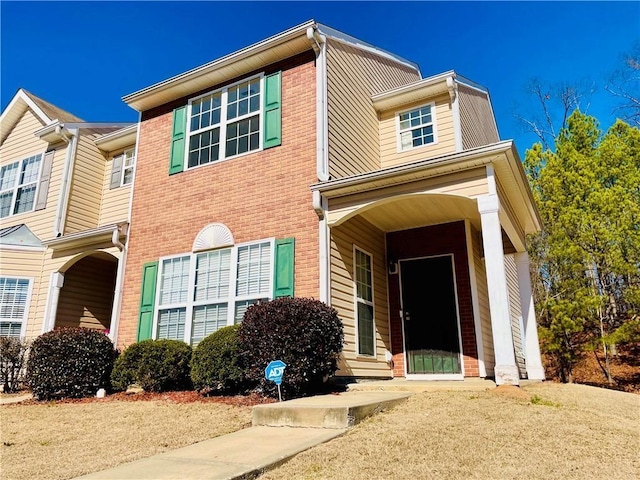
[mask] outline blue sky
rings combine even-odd
[[[88,121],[137,121],[137,114],[120,100],[122,96],[212,60],[312,18],[327,25],[418,63],[424,77],[451,69],[489,88],[502,139],[514,138],[522,154],[536,138],[525,133],[514,117],[514,112],[527,113],[530,100],[525,91],[526,84],[535,78],[545,82],[581,82],[595,87],[588,109],[606,129],[614,120],[612,110],[617,101],[602,90],[606,80],[621,64],[621,56],[640,40],[640,2],[256,2],[0,2],[0,99],[3,110],[17,89],[22,87]]]

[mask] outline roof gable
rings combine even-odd
[[[4,142],[9,134],[20,120],[26,111],[30,109],[41,122],[46,126],[57,120],[64,122],[81,122],[81,119],[66,111],[20,88],[0,116],[0,143]]]

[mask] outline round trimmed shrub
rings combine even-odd
[[[336,310],[315,299],[283,297],[271,301],[254,304],[248,308],[239,329],[239,340],[248,379],[256,382],[267,393],[275,396],[277,391],[274,383],[264,378],[265,368],[271,360],[282,360],[287,366],[284,372],[282,385],[283,393],[287,398],[314,394],[321,390],[327,378],[336,372],[338,359],[343,347],[343,327]]]
[[[205,394],[220,393],[236,393],[242,390],[245,382],[245,378],[238,343],[238,333],[239,325],[222,328],[204,338],[194,349],[191,365],[191,378],[195,389]]]
[[[27,363],[27,382],[35,398],[39,400],[45,400],[65,398],[78,398],[92,396],[101,388],[110,389],[109,379],[117,353],[111,340],[101,331],[85,328],[59,328],[38,336],[32,343]]]
[[[165,339],[159,340],[146,340],[130,345],[116,360],[111,376],[111,382],[114,389],[121,391],[125,390],[132,384],[137,384],[147,392],[157,392],[191,389],[190,372],[190,362],[193,348],[182,341]]]

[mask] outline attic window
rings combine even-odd
[[[435,104],[431,103],[406,112],[399,113],[397,117],[398,147],[398,151],[404,151],[431,144],[436,142],[435,108]]]

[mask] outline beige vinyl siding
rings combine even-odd
[[[84,258],[69,268],[65,274],[64,286],[60,293],[56,318],[56,327],[62,326],[95,328],[103,330],[108,328],[110,324],[111,313],[117,263],[89,256]]]
[[[329,167],[331,178],[340,178],[380,168],[378,144],[378,115],[372,104],[371,96],[420,79],[415,69],[367,51],[330,39],[327,43],[327,81],[329,137]]]
[[[29,307],[29,311],[26,318],[27,326],[25,338],[32,338],[42,333],[42,316],[38,316],[42,284],[48,282],[42,274],[43,260],[45,255],[45,251],[24,251],[18,250],[0,249],[0,276],[18,278],[27,278],[32,280],[31,291],[31,297],[28,301]]]
[[[449,94],[445,94],[428,101],[423,101],[407,105],[398,110],[382,112],[380,115],[379,130],[381,168],[404,164],[455,152],[456,151],[453,119]],[[435,121],[436,142],[434,143],[400,152],[398,150],[397,114],[434,102],[435,102],[435,115],[431,114]]]
[[[20,224],[25,224],[36,236],[42,240],[53,238],[53,227],[58,201],[58,195],[61,183],[62,173],[67,148],[65,143],[60,143],[52,146],[36,137],[33,133],[45,125],[29,110],[27,110],[21,119],[14,127],[0,147],[0,166],[15,162],[36,154],[43,154],[48,150],[55,149],[50,182],[48,191],[46,208],[42,210],[27,212],[9,216],[0,220],[0,225],[4,227]]]
[[[102,195],[103,180],[105,173],[105,160],[103,155],[93,142],[95,136],[83,134],[79,136],[72,180],[64,234],[69,234],[97,227],[100,214],[100,206]]]
[[[387,301],[387,283],[384,233],[360,218],[356,217],[342,225],[331,230],[331,304],[337,311],[344,325],[345,341],[343,353],[338,374],[344,376],[364,376],[391,377],[392,373],[385,359],[385,353],[390,347],[389,325]],[[373,267],[374,305],[376,345],[376,358],[356,355],[356,341],[353,251],[354,245],[372,255]]]
[[[484,350],[484,360],[487,376],[494,376],[495,358],[491,322],[486,272],[483,258],[482,257],[480,234],[475,228],[471,227],[472,237],[473,258],[476,275],[479,309],[480,311],[482,339]]]
[[[458,90],[461,130],[463,149],[468,149],[482,146],[494,143],[499,141],[499,136],[487,94],[460,84]]]
[[[102,200],[99,221],[99,225],[105,225],[128,220],[128,214],[131,191],[131,184],[112,189],[110,187],[110,181],[113,162],[113,158],[123,152],[120,151],[109,157],[106,162],[103,176],[102,195]]]
[[[514,349],[516,361],[521,378],[526,377],[526,367],[524,355],[524,348],[521,329],[521,317],[522,315],[517,274],[517,267],[513,255],[505,255],[504,260],[509,299],[510,314]]]

